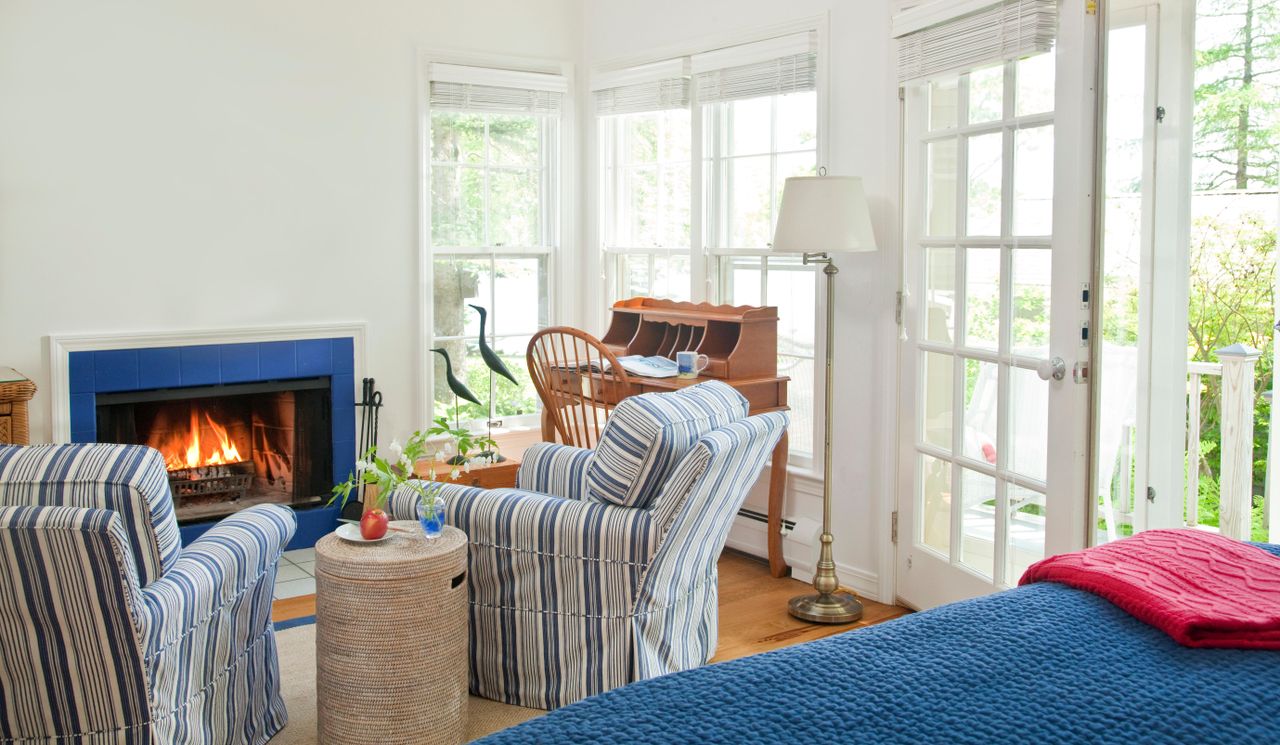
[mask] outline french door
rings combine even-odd
[[[1050,52],[975,68],[905,86],[904,218],[905,340],[901,345],[897,590],[900,601],[921,609],[1013,586],[1027,566],[1046,555],[1084,546],[1088,519],[1089,376],[1089,285],[1092,262],[1094,85],[1097,19],[1076,3],[1062,3],[1057,46]]]

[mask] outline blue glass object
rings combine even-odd
[[[419,521],[428,539],[434,539],[441,535],[445,522],[445,507],[442,499],[434,498],[429,506],[425,500],[418,501],[416,508]]]

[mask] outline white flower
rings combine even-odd
[[[438,462],[442,462],[445,460],[446,456],[445,452],[442,450],[437,450],[434,455],[433,459]]]
[[[394,439],[387,447],[384,453],[384,459],[387,463],[392,464],[398,463],[402,460],[403,452],[403,448],[398,440]]]
[[[459,478],[461,472],[456,466],[451,471],[450,476],[453,480]]]
[[[436,481],[436,471],[434,468],[430,468],[427,473],[428,480],[432,481]]]
[[[362,471],[367,470],[371,468],[371,464],[367,461],[361,459],[356,461],[356,466],[357,470]]]
[[[467,473],[471,472],[472,465],[472,461],[468,460],[463,465],[463,471]]]

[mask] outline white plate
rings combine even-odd
[[[361,534],[359,524],[341,524],[335,532],[338,536],[344,540],[355,543],[374,543],[383,541],[391,537],[392,532],[389,528],[387,532],[382,537],[375,539],[365,539]]]

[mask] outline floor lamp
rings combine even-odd
[[[840,591],[832,553],[831,506],[833,407],[833,360],[835,332],[835,275],[839,272],[830,255],[837,253],[875,251],[876,247],[863,187],[860,177],[813,176],[786,179],[771,253],[780,254],[803,254],[803,264],[822,265],[826,281],[824,474],[823,483],[823,513],[820,555],[813,578],[815,593],[794,597],[789,604],[789,611],[795,617],[815,623],[848,623],[862,618],[863,606],[853,594]]]

